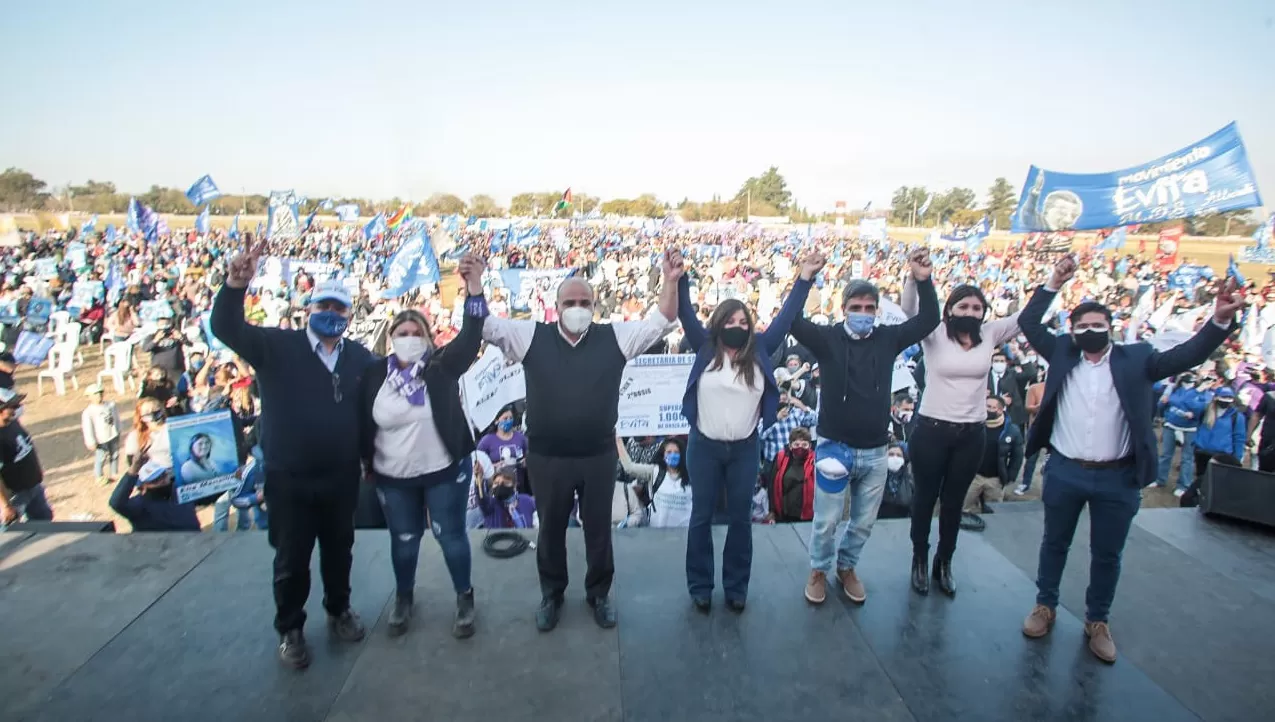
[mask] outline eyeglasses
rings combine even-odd
[[[343,397],[340,385],[340,378],[339,374],[334,372],[332,375],[332,385],[334,402],[338,404],[342,402]]]

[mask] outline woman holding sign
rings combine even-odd
[[[964,499],[983,458],[987,417],[986,398],[990,390],[998,395],[1005,371],[1003,365],[993,368],[993,355],[1003,356],[999,349],[1019,333],[1018,314],[986,322],[989,306],[986,296],[974,285],[960,285],[953,289],[944,304],[941,324],[921,342],[925,364],[925,389],[917,414],[916,429],[909,443],[915,484],[911,513],[911,537],[913,545],[911,585],[918,594],[928,594],[930,573],[927,567],[930,531],[935,503],[939,503],[939,540],[933,564],[933,578],[948,597],[957,593],[950,562],[955,550]],[[904,289],[901,306],[911,315],[919,308],[914,283],[909,281]]]
[[[726,603],[735,613],[744,611],[751,569],[751,505],[760,463],[759,420],[763,429],[776,422],[780,392],[774,381],[770,359],[787,335],[792,321],[802,313],[814,277],[826,263],[822,256],[814,252],[801,261],[800,275],[778,315],[765,332],[756,332],[754,314],[738,299],[726,299],[715,307],[705,327],[699,320],[690,297],[688,279],[679,279],[679,316],[687,341],[696,354],[681,411],[691,426],[686,465],[692,482],[693,501],[689,525],[686,564],[688,590],[696,609],[709,612],[715,577],[711,525],[715,502],[724,488],[729,528],[723,553],[722,574]]]
[[[475,622],[474,595],[470,580],[471,558],[465,518],[472,473],[470,455],[475,448],[459,398],[459,379],[477,358],[487,308],[481,284],[483,262],[469,255],[460,260],[459,271],[468,293],[459,337],[441,349],[435,347],[427,320],[416,310],[401,311],[389,324],[390,356],[374,362],[363,375],[360,391],[361,448],[369,480],[375,484],[390,535],[391,558],[398,591],[388,623],[391,636],[405,634],[411,619],[418,555],[428,512],[458,599],[452,635],[462,639],[473,635]]]

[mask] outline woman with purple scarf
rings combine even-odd
[[[474,594],[471,584],[471,553],[464,520],[473,471],[469,458],[475,447],[460,401],[458,380],[477,358],[487,308],[481,284],[483,262],[468,255],[460,260],[459,272],[467,292],[460,334],[443,348],[435,348],[427,319],[416,310],[403,310],[392,319],[387,334],[390,354],[370,365],[361,382],[361,445],[368,482],[375,484],[390,535],[391,559],[397,587],[396,600],[388,622],[391,636],[403,635],[410,625],[420,544],[428,519],[440,545],[458,600],[452,635],[465,639],[473,634],[475,621]]]
[[[513,468],[503,468],[495,472],[489,485],[479,490],[478,503],[484,517],[484,528],[489,529],[514,528],[536,528],[536,509],[534,497],[517,492],[516,475]]]

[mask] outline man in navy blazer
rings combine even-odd
[[[1117,659],[1108,624],[1108,615],[1119,577],[1122,550],[1142,497],[1140,489],[1156,479],[1157,447],[1151,419],[1152,383],[1202,364],[1236,327],[1235,315],[1245,304],[1231,282],[1219,293],[1213,317],[1190,340],[1161,353],[1147,343],[1113,344],[1111,336],[1111,311],[1095,301],[1081,303],[1070,314],[1071,334],[1055,336],[1042,325],[1042,318],[1061,287],[1075,275],[1076,259],[1069,254],[1058,261],[1048,284],[1036,291],[1018,319],[1031,346],[1050,363],[1044,393],[1035,425],[1031,427],[1025,453],[1030,456],[1048,445],[1053,451],[1043,473],[1044,533],[1039,555],[1037,604],[1022,626],[1024,634],[1035,639],[1047,635],[1054,622],[1061,577],[1081,510],[1088,503],[1091,527],[1090,583],[1087,590],[1085,631],[1091,653],[1109,664]]]

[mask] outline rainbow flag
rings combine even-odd
[[[390,230],[394,230],[403,223],[406,219],[410,217],[409,206],[405,205],[386,218],[386,227]]]

